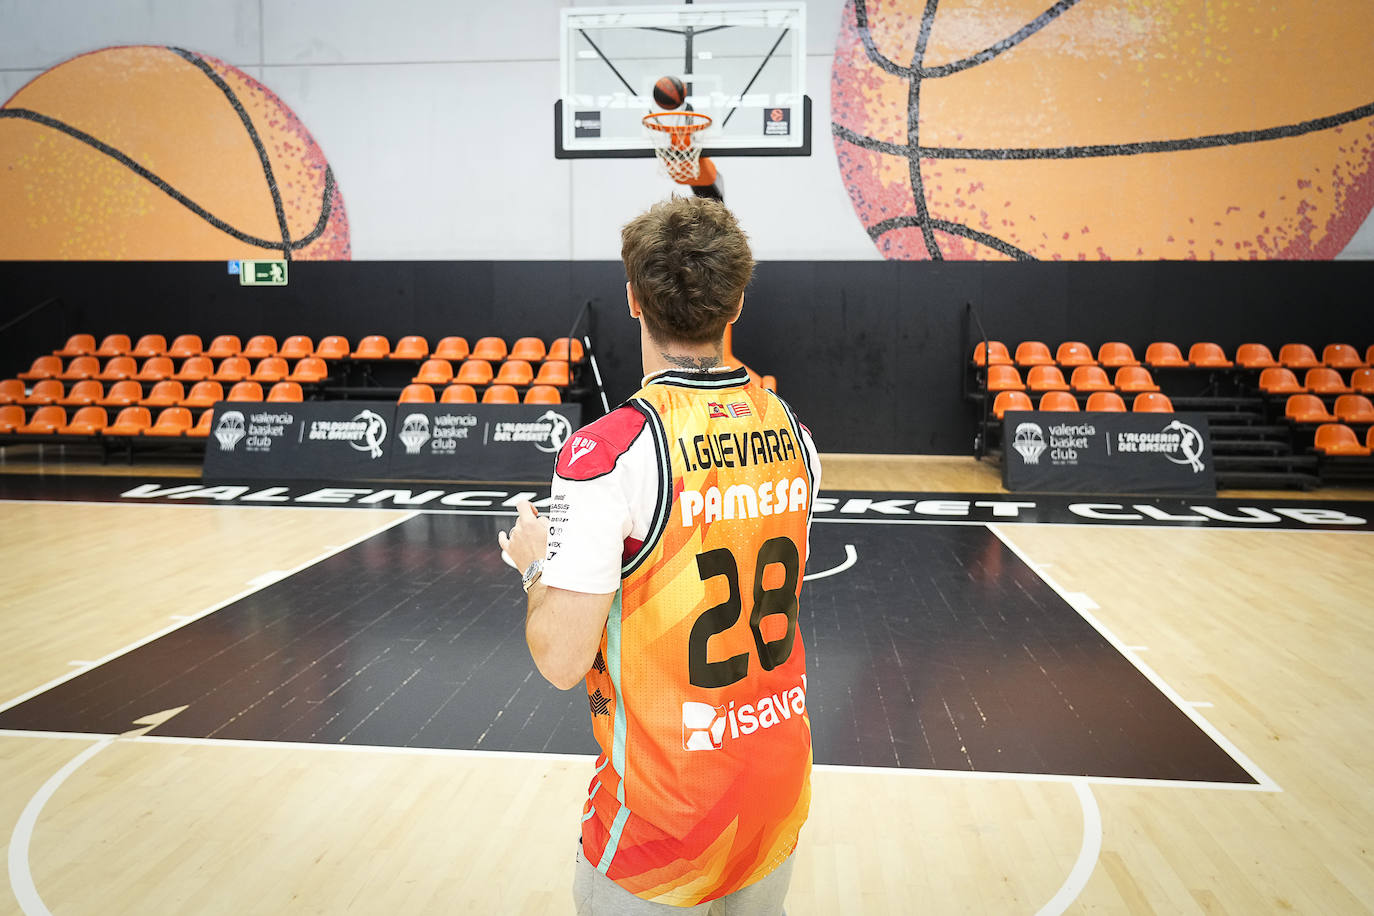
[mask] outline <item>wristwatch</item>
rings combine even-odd
[[[544,560],[541,558],[535,560],[522,574],[522,587],[527,593],[539,579],[541,577],[544,564]]]

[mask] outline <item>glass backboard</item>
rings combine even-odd
[[[805,90],[805,3],[779,2],[564,8],[561,12],[561,88],[555,107],[555,155],[559,158],[652,157],[655,137],[642,123],[644,115],[663,110],[653,99],[653,85],[664,76],[678,77],[688,90],[684,108],[710,115],[713,123],[697,137],[707,156],[811,155],[811,109]]]

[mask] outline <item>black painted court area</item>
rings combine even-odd
[[[143,715],[184,705],[188,708],[152,733],[187,737],[594,754],[585,692],[558,692],[536,673],[523,640],[523,592],[493,547],[500,518],[427,513],[417,517],[1,713],[0,728],[121,734]],[[800,623],[808,654],[810,712],[817,763],[949,770],[1251,783],[1253,779],[985,527],[879,525],[815,524],[810,572],[829,570],[844,562],[846,543],[856,548],[854,567],[805,585]]]

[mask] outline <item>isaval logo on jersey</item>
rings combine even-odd
[[[741,418],[753,415],[751,407],[747,402],[735,402],[724,404],[717,402],[707,402],[708,418],[712,419],[719,418]]]
[[[734,700],[723,706],[715,706],[708,703],[688,701],[682,704],[683,749],[687,751],[701,751],[718,750],[723,747],[727,732],[732,739],[741,739],[767,730],[796,716],[800,718],[806,714],[806,675],[802,674],[798,685],[774,694],[767,694],[749,703],[736,704]]]

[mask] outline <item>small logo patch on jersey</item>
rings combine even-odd
[[[596,448],[597,444],[595,440],[579,436],[573,439],[570,446],[570,454],[567,466],[571,466],[584,456]]]
[[[708,418],[712,419],[719,418],[739,418],[753,415],[752,409],[747,402],[735,402],[724,404],[717,402],[707,402]]]
[[[683,749],[689,751],[721,749],[722,745],[727,722],[725,707],[718,707],[703,703],[691,701],[682,703],[683,739]]]

